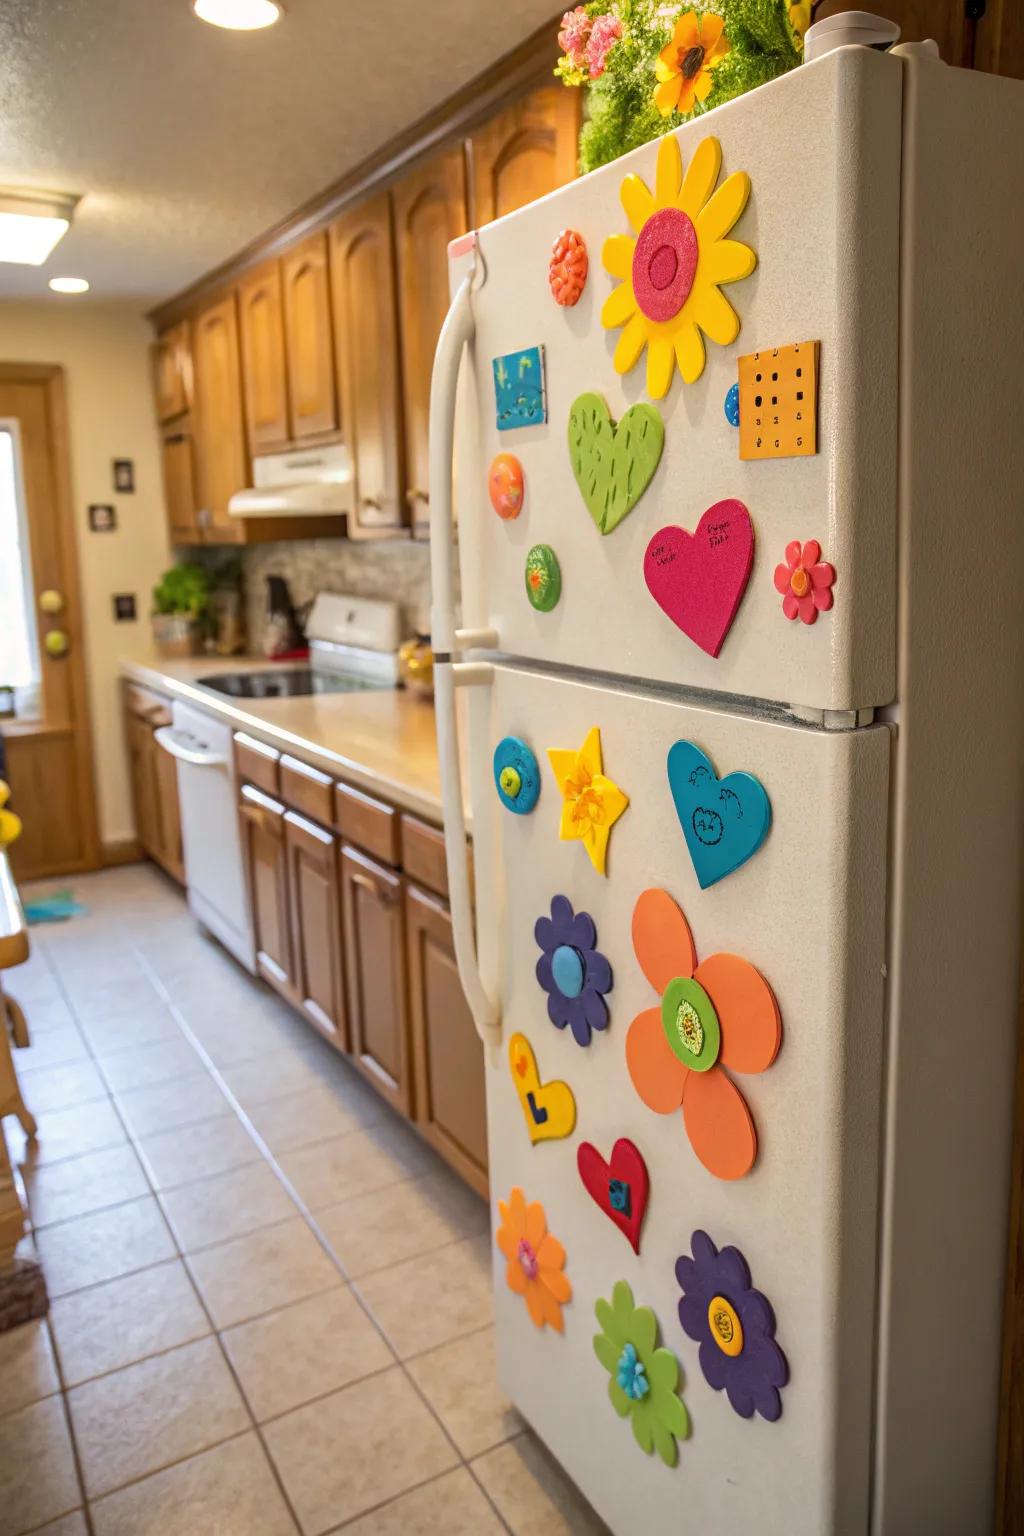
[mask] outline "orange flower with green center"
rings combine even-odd
[[[688,11],[678,18],[670,41],[659,55],[655,65],[657,84],[654,94],[654,101],[662,115],[668,117],[674,110],[684,114],[692,111],[696,102],[702,103],[706,101],[713,87],[713,71],[730,50],[729,39],[725,33],[723,19],[717,14]]]

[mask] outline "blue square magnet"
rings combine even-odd
[[[492,359],[495,393],[497,427],[499,431],[543,424],[547,419],[543,346],[535,346]]]

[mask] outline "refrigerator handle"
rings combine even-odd
[[[435,355],[431,384],[429,430],[429,490],[431,582],[432,586],[431,641],[434,657],[434,689],[449,897],[458,972],[478,1034],[486,1046],[500,1045],[501,1027],[497,1004],[488,994],[479,970],[473,920],[455,694],[457,679],[453,657],[456,641],[453,583],[454,546],[452,512],[452,471],[456,388],[463,350],[475,331],[470,296],[476,262],[459,285],[441,331]]]

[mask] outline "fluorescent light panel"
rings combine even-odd
[[[79,294],[88,291],[90,286],[88,280],[80,277],[66,276],[68,277],[55,277],[49,280],[49,288],[56,292],[64,294]]]
[[[77,198],[57,194],[39,193],[24,189],[0,189],[0,262],[40,266],[68,230]]]
[[[282,8],[275,0],[193,0],[193,10],[197,17],[212,25],[231,30],[258,30],[271,26],[280,19]]]

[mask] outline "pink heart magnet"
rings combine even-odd
[[[752,569],[754,542],[753,524],[746,506],[737,499],[725,499],[714,504],[702,515],[693,534],[673,525],[663,528],[651,538],[644,559],[644,575],[649,590],[667,617],[704,651],[716,658],[738,609]]]

